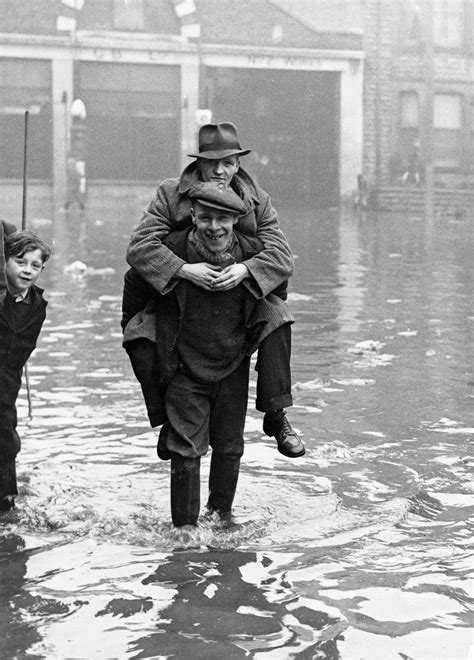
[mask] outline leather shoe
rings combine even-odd
[[[278,449],[279,452],[287,457],[294,458],[305,455],[305,448],[299,436],[291,426],[286,417],[286,413],[284,412],[279,420],[270,420],[265,414],[263,425],[263,429],[266,435],[272,436],[276,438]]]

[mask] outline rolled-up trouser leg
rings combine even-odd
[[[291,324],[287,323],[275,330],[262,341],[259,347],[256,368],[258,373],[257,382],[256,409],[262,412],[269,412],[291,406],[293,402],[291,390],[291,370],[290,366],[291,352]]]
[[[171,507],[172,521],[174,526],[179,527],[186,525],[196,525],[199,516],[200,506],[200,457],[196,458],[187,458],[173,452],[171,459]]]

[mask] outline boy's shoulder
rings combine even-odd
[[[11,223],[8,222],[4,220],[0,221],[3,227],[3,230],[4,236],[8,236],[8,235],[17,231],[17,227]]]

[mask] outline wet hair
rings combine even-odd
[[[5,255],[5,259],[15,256],[20,258],[24,256],[25,253],[38,249],[41,251],[42,262],[45,263],[50,257],[52,252],[50,246],[46,244],[43,240],[29,230],[21,230],[12,233],[5,237],[4,247]]]

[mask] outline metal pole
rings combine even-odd
[[[27,182],[27,156],[28,134],[28,126],[29,112],[27,109],[24,116],[24,138],[23,161],[23,187],[22,210],[22,219],[21,226],[24,230],[26,226],[26,204]]]
[[[22,210],[22,220],[21,225],[23,231],[26,227],[26,204],[27,182],[27,157],[28,135],[28,126],[29,110],[25,111],[24,126],[24,138],[23,161],[23,187]],[[25,381],[28,405],[28,417],[32,419],[32,406],[31,393],[28,369],[28,363],[26,363],[24,369]]]
[[[424,120],[424,155],[425,177],[425,190],[424,205],[425,225],[428,239],[431,234],[433,222],[434,204],[434,151],[433,147],[434,119],[434,75],[433,12],[433,5],[432,0],[425,0],[424,5],[425,43],[425,97]]]

